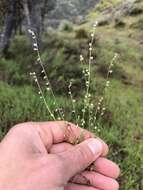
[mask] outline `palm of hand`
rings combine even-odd
[[[84,167],[84,169],[79,168],[80,173],[74,175],[74,167],[78,167],[78,165],[73,165],[71,164],[76,163],[78,158],[82,162],[82,158],[83,154],[77,158],[71,152],[74,151],[74,147],[70,143],[77,137],[81,134],[81,130],[84,134],[84,140],[92,136],[92,134],[85,130],[78,128],[71,124],[67,136],[66,133],[67,127],[67,123],[63,122],[46,122],[44,123],[27,123],[19,125],[12,129],[5,138],[0,145],[0,149],[1,155],[5,155],[0,158],[0,164],[1,171],[0,179],[4,182],[0,185],[0,189],[4,189],[29,190],[33,189],[36,190],[64,190],[81,190],[79,189],[88,190],[94,190],[98,189],[109,190],[114,190],[118,189],[118,184],[113,178],[117,177],[119,173],[118,167],[112,162],[104,158],[99,158],[95,161],[96,167],[96,171],[87,171]],[[108,151],[107,145],[102,141],[103,149],[102,156],[106,155]],[[66,159],[65,155],[69,155],[69,151],[71,159]],[[70,134],[70,130],[72,131]]]

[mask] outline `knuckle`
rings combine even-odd
[[[23,130],[27,127],[25,126],[33,126],[34,124],[34,122],[24,122],[26,123],[21,123],[17,124],[10,129],[10,132],[15,132]]]
[[[9,130],[10,135],[11,134],[12,134],[20,130],[18,129],[21,129],[21,124],[18,124],[14,126]]]
[[[10,135],[14,136],[12,135],[17,136],[19,136],[17,135],[22,133],[23,134],[27,133],[27,129],[30,129],[26,126],[33,126],[33,122],[26,122],[28,123],[23,123],[17,124],[10,129],[8,133],[8,135],[12,136]]]

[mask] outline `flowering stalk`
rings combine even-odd
[[[76,101],[73,97],[71,87],[72,89],[72,81],[70,81],[70,83],[68,87],[68,91],[69,89],[68,94],[69,94],[72,105],[72,114],[74,115],[76,124],[78,127],[78,119],[79,121],[78,115],[76,111],[76,106],[75,105]]]
[[[39,90],[39,92],[38,92],[40,96],[40,99],[43,99],[43,101],[49,113],[53,120],[57,120],[56,119],[49,106],[47,103],[44,95],[42,89],[40,85],[37,77],[35,72],[29,74],[33,77],[33,78],[37,85]]]
[[[83,72],[85,76],[86,94],[85,92],[84,101],[84,106],[82,110],[82,115],[81,124],[84,128],[85,122],[85,114],[87,110],[88,118],[88,126],[90,126],[91,120],[91,110],[93,106],[91,105],[90,104],[91,95],[90,92],[91,76],[91,65],[94,58],[93,58],[92,54],[93,48],[93,44],[95,36],[95,31],[98,24],[98,22],[94,22],[96,23],[93,26],[93,32],[91,34],[91,40],[89,44],[89,52],[88,65],[88,69],[84,70]],[[80,56],[80,61],[83,62],[84,60],[83,56],[81,54]]]
[[[91,130],[93,127],[99,131],[101,129],[97,129],[97,117],[98,115],[98,119],[102,117],[103,116],[106,109],[103,105],[104,99],[104,95],[101,96],[98,101],[94,112],[94,104],[91,100],[91,95],[90,91],[91,85],[91,72],[92,62],[94,59],[92,53],[93,55],[93,44],[95,36],[95,31],[98,23],[96,22],[93,27],[93,30],[91,34],[91,40],[89,44],[89,46],[88,68],[83,68],[83,72],[82,70],[85,80],[85,93],[83,102],[82,115],[81,117],[76,110],[76,104],[75,106],[76,101],[73,96],[72,93],[72,81],[70,81],[70,83],[68,87],[68,93],[70,97],[72,105],[72,113],[74,116],[75,121],[78,127],[79,123],[82,127],[85,127],[86,119],[88,125]],[[44,74],[43,80],[44,78],[46,86],[46,91],[51,93],[54,99],[54,103],[53,104],[57,107],[55,111],[58,115],[58,120],[64,120],[65,116],[62,108],[59,108],[53,91],[50,82],[46,73],[46,71],[42,62],[39,50],[35,33],[31,30],[29,30],[29,32],[32,36],[33,41],[34,41],[33,45],[33,49],[37,54],[37,58],[36,63],[40,64],[40,65],[42,69],[41,73]],[[35,72],[34,73],[30,73],[30,74],[34,79],[38,87],[39,91],[40,98],[44,100],[43,101],[49,113],[53,120],[56,120],[53,110],[51,110],[48,104],[44,95],[44,93],[41,87]],[[109,65],[103,94],[105,94],[105,92],[108,88],[110,84],[109,78],[113,71],[112,69],[114,65],[114,63],[117,57],[116,53]],[[80,56],[80,61],[81,63],[85,63],[86,66],[87,64],[85,59],[82,54]],[[87,118],[85,119],[86,114],[87,114]]]
[[[64,120],[64,115],[62,111],[60,110],[62,109],[57,108],[59,107],[57,103],[56,98],[52,89],[52,87],[47,75],[47,74],[42,61],[41,59],[40,52],[38,46],[37,39],[35,33],[30,29],[27,31],[31,34],[33,41],[33,49],[37,54],[37,58],[36,62],[38,65],[39,63],[42,69],[41,73],[45,75],[44,76],[43,79],[47,82],[45,83],[46,85],[46,90],[47,92],[51,92],[52,95],[54,99],[53,105],[56,105],[57,109],[56,107],[56,111],[55,109],[56,113],[60,116],[58,116],[58,120],[62,120],[60,119]],[[37,83],[39,89],[40,84],[38,85]],[[44,102],[46,101],[44,97]],[[43,92],[42,93],[44,96]],[[48,110],[49,112],[49,109]]]
[[[116,52],[115,54],[111,61],[109,65],[107,74],[105,84],[103,95],[99,98],[96,109],[94,117],[94,122],[95,124],[97,119],[97,115],[100,111],[99,118],[101,118],[104,114],[106,109],[103,105],[104,97],[106,91],[109,87],[110,86],[110,82],[109,78],[110,76],[113,72],[113,67],[116,60],[118,56],[118,55]],[[96,124],[95,129],[97,129],[97,125]]]

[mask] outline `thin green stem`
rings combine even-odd
[[[38,80],[37,76],[35,76],[35,81],[37,85],[41,96],[48,111],[51,117],[55,120],[56,120],[56,119],[49,106],[47,103],[47,102],[45,98],[41,87]]]

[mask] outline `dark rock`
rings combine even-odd
[[[130,12],[129,15],[132,16],[136,16],[143,13],[143,8],[138,7],[134,7]]]
[[[76,31],[76,38],[79,39],[84,39],[82,38],[88,39],[88,32],[83,28],[79,29]]]
[[[115,27],[117,28],[121,28],[125,27],[125,22],[118,18],[116,18],[115,21]]]
[[[104,18],[98,21],[98,26],[103,26],[111,24],[110,23],[110,18]]]

